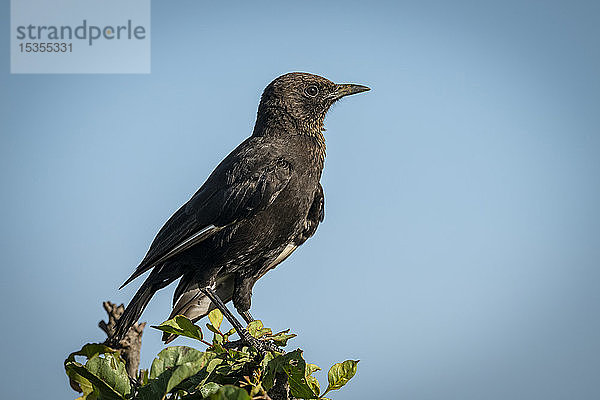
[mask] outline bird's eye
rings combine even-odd
[[[313,85],[309,86],[305,89],[305,92],[308,96],[313,97],[317,95],[318,94],[318,90],[317,86]]]

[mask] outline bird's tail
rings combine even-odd
[[[138,290],[126,308],[123,314],[117,321],[114,334],[109,341],[115,345],[124,338],[129,330],[138,320],[151,299],[156,292],[179,278],[179,276],[161,277],[162,266],[154,269]]]
[[[173,318],[178,315],[184,315],[194,323],[205,316],[216,307],[202,292],[199,287],[198,283],[193,280],[193,276],[187,277],[184,275],[181,282],[175,293],[173,309],[169,319]],[[232,274],[228,274],[217,279],[215,287],[215,292],[225,304],[233,298],[234,278]],[[178,336],[173,334],[169,334],[165,332],[163,335],[162,340],[167,344],[174,340]]]
[[[152,285],[146,281],[135,294],[122,315],[117,321],[114,334],[110,341],[116,344],[122,340],[129,330],[140,317],[143,311],[155,292]]]

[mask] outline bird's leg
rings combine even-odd
[[[220,298],[219,298],[211,287],[205,287],[200,290],[212,301],[238,333],[243,342],[256,348],[261,353],[265,354],[269,351],[281,352],[283,351],[271,343],[257,339],[250,334],[248,330],[244,328],[241,324],[229,310]]]
[[[254,319],[248,310],[247,311],[241,312],[241,314],[243,318],[246,322],[248,324],[249,324],[254,321]]]
[[[222,301],[214,291],[211,287],[206,287],[201,289],[202,293],[208,297],[222,313],[225,317],[231,324],[241,337],[243,337],[241,332],[245,330],[241,324],[233,315]]]

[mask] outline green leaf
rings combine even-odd
[[[227,353],[227,350],[221,344],[217,343],[213,343],[213,345],[210,349],[210,351],[215,353],[216,354],[220,354]]]
[[[209,373],[212,373],[220,364],[224,362],[223,359],[219,358],[215,358],[211,360],[210,361],[206,368]]]
[[[155,359],[151,367],[150,378],[155,378],[166,373],[170,375],[167,385],[166,392],[169,392],[182,381],[195,374],[204,368],[213,357],[213,355],[201,352],[195,349],[183,346],[177,346],[164,349],[158,355],[158,359]]]
[[[307,383],[318,398],[320,391],[320,384],[316,377],[311,376],[311,374],[317,371],[321,370],[321,368],[314,364],[308,364],[307,362],[305,370],[305,375]]]
[[[315,372],[320,370],[322,369],[318,366],[314,364],[311,364],[307,363],[306,366],[306,374],[309,375],[310,375]]]
[[[259,364],[261,368],[266,369],[271,361],[278,356],[276,353],[271,352],[267,352],[266,354]]]
[[[263,386],[267,391],[273,386],[275,375],[281,371],[287,375],[291,393],[293,397],[305,399],[313,399],[318,396],[313,389],[316,387],[313,380],[310,384],[307,379],[306,368],[306,363],[302,356],[302,351],[298,349],[292,352],[273,358],[267,365],[267,371],[263,380]]]
[[[221,387],[218,391],[210,396],[210,400],[251,400],[250,395],[244,389],[231,385],[226,385]]]
[[[263,338],[263,337],[272,335],[272,331],[271,328],[262,328],[264,329],[260,329],[257,333],[257,337],[259,338]]]
[[[97,399],[97,396],[93,393],[99,394],[103,389],[104,393],[103,396],[109,399],[123,399],[119,394],[115,392],[107,385],[88,371],[85,366],[77,362],[66,362],[65,368],[71,380],[79,384],[80,387],[83,392],[83,396],[80,398],[87,399]]]
[[[206,325],[207,329],[208,329],[212,332],[220,336],[222,333],[212,325],[208,323]]]
[[[201,352],[195,349],[183,346],[169,347],[161,351],[153,362],[150,371],[148,384],[140,388],[140,398],[145,399],[162,398],[165,394],[170,392],[187,379],[195,375],[208,365],[215,356],[213,352]]]
[[[255,320],[249,323],[247,328],[249,332],[253,337],[258,338],[259,338],[265,335],[264,330],[266,329],[271,330],[268,328],[264,328],[262,321],[258,320]]]
[[[235,329],[236,328],[231,328],[229,331],[224,334],[227,338],[232,335],[233,335],[237,333]]]
[[[222,386],[214,382],[209,382],[201,386],[199,390],[202,397],[205,398],[209,397],[211,395],[216,393]]]
[[[65,365],[67,375],[68,375],[71,387],[76,391],[83,394],[77,400],[95,399],[93,395],[94,390],[93,386],[90,381],[85,378],[78,373],[75,366],[83,368],[82,364],[76,363],[72,364],[70,362]]]
[[[288,330],[268,337],[268,339],[273,341],[277,346],[283,347],[287,345],[288,340],[297,336],[296,334],[290,334],[286,333],[290,330]]]
[[[85,366],[75,361],[67,361],[65,365],[68,375],[75,374],[86,379],[93,387],[94,393],[97,393],[101,399],[116,400],[124,399],[124,396],[131,391],[129,379],[125,370],[125,365],[116,355],[110,354],[105,354],[103,358],[98,354],[91,358]],[[84,392],[85,398],[88,396],[93,397],[89,394]]]
[[[103,355],[98,354],[94,356],[86,363],[85,368],[112,388],[112,389],[123,397],[131,392],[131,387],[129,377],[126,370],[125,363],[115,354],[108,353]]]
[[[199,340],[203,340],[203,335],[200,327],[196,325],[190,320],[186,317],[182,315],[178,315],[173,318],[164,322],[158,326],[153,326],[151,327],[171,334],[189,337],[193,339]]]
[[[97,398],[94,394],[94,386],[91,381],[95,382],[97,386],[104,386],[103,382],[92,374],[80,363],[75,360],[75,356],[82,356],[89,360],[95,356],[101,354],[114,354],[114,357],[123,362],[116,350],[110,348],[103,344],[95,343],[88,343],[83,346],[81,350],[71,353],[66,359],[64,364],[66,373],[69,377],[72,387],[76,390],[84,394],[79,399],[90,399]],[[109,386],[104,390],[111,391]],[[113,396],[119,396],[117,393]]]
[[[217,329],[219,329],[223,320],[223,316],[220,310],[218,309],[213,309],[208,315],[209,320],[213,327]]]
[[[345,362],[339,363],[334,364],[330,369],[328,373],[328,380],[329,384],[325,393],[329,392],[331,390],[337,390],[344,386],[356,373],[359,360],[346,360]]]
[[[317,378],[309,375],[306,376],[306,381],[308,385],[311,389],[315,396],[316,397],[318,397],[321,390],[320,389],[320,384]]]
[[[77,351],[78,352],[71,353],[67,359],[69,361],[75,361],[75,356],[83,356],[89,359],[98,354],[117,353],[118,351],[111,348],[103,344],[97,343],[88,343],[83,346],[81,350]]]
[[[205,353],[189,347],[183,346],[175,346],[171,347],[168,347],[162,350],[153,361],[150,371],[149,378],[151,379],[155,379],[168,370],[172,371],[175,367],[183,365],[190,362],[195,362],[202,361]]]

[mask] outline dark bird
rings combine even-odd
[[[245,140],[220,163],[199,190],[161,228],[144,259],[121,288],[147,271],[152,270],[131,301],[118,322],[113,340],[118,342],[138,319],[155,292],[181,278],[174,293],[172,317],[182,314],[195,321],[205,316],[215,307],[219,308],[245,341],[259,347],[225,305],[230,300],[247,323],[253,320],[249,312],[253,287],[257,280],[284,260],[298,247],[314,234],[324,215],[324,195],[320,180],[325,160],[324,118],[331,105],[343,97],[369,90],[366,86],[351,84],[336,84],[322,77],[306,73],[289,73],[275,79],[267,86],[262,95],[252,136]],[[165,335],[162,340],[169,341],[173,338]]]

